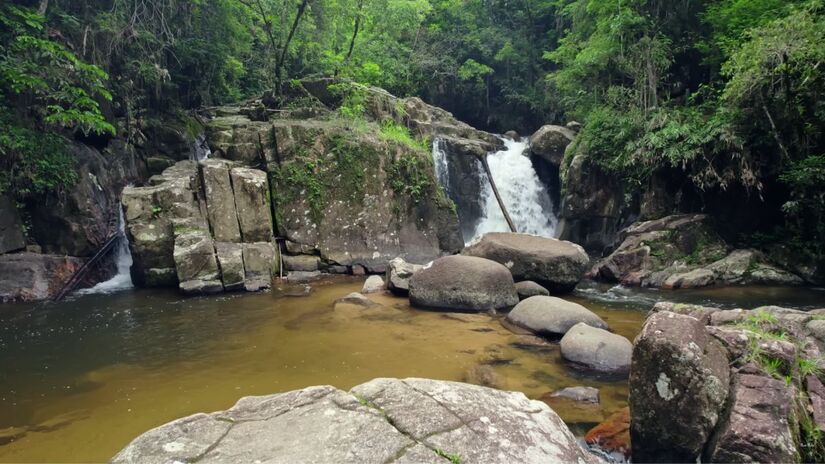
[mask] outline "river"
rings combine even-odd
[[[584,418],[574,411],[558,410],[576,433],[581,433],[605,416],[627,404],[627,381],[600,377],[581,371],[561,361],[557,345],[541,348],[519,345],[519,337],[503,328],[497,318],[486,315],[452,315],[409,308],[407,299],[385,295],[370,296],[384,306],[367,310],[350,307],[333,308],[333,301],[362,287],[363,278],[339,277],[312,283],[308,295],[304,285],[281,285],[274,292],[185,298],[172,290],[127,290],[110,294],[78,295],[58,304],[9,305],[0,312],[0,462],[62,461],[69,462],[104,461],[145,430],[186,414],[229,408],[241,396],[269,394],[325,383],[345,389],[376,377],[424,377],[462,381],[475,366],[484,365],[494,372],[502,389],[522,391],[532,398],[566,386],[590,385],[601,389],[602,407]],[[648,308],[659,299],[699,302],[726,307],[778,304],[800,308],[822,307],[825,302],[825,292],[808,289],[768,288],[742,288],[671,292],[633,290],[587,285],[567,298],[585,305],[606,320],[613,331],[632,339],[640,329]]]

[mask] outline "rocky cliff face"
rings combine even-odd
[[[499,142],[494,137],[455,120],[449,113],[414,99],[398,99],[377,88],[349,88],[346,92],[357,92],[365,114],[359,118],[344,118],[337,109],[351,97],[328,91],[333,81],[313,81],[291,88],[289,98],[274,110],[266,99],[235,107],[212,108],[204,112],[207,140],[214,157],[204,162],[182,161],[151,178],[148,186],[125,189],[123,198],[134,261],[133,275],[137,284],[149,286],[176,285],[186,292],[209,292],[242,288],[254,290],[268,285],[274,273],[291,272],[302,278],[321,271],[343,273],[384,272],[388,262],[397,256],[414,263],[425,263],[441,255],[455,253],[463,247],[455,206],[436,181],[429,143],[435,137],[442,137],[454,148],[484,154]]]
[[[132,270],[134,283],[144,286],[160,286],[177,285],[186,293],[211,293],[242,288],[256,290],[269,286],[276,266],[277,253],[272,241],[272,225],[269,201],[269,187],[266,173],[223,160],[216,159],[199,162],[182,161],[151,178],[148,186],[124,188],[122,199],[134,263]]]

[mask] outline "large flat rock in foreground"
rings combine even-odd
[[[516,281],[532,280],[544,286],[553,293],[564,293],[572,291],[585,274],[589,265],[589,257],[581,246],[571,242],[527,234],[513,233],[488,233],[462,251],[463,255],[481,257],[501,263],[509,269]]]
[[[243,398],[230,410],[206,414],[200,413],[171,422],[141,435],[112,459],[114,463],[231,462],[303,463],[388,463],[449,462],[450,457],[458,457],[463,463],[546,463],[550,462],[591,463],[601,462],[598,458],[582,449],[559,417],[544,403],[527,399],[522,393],[507,392],[461,383],[420,379],[376,379],[345,392],[330,386],[319,386],[268,396]]]

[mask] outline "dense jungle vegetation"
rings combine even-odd
[[[738,188],[759,198],[770,185],[771,195],[781,199],[776,228],[763,231],[763,238],[782,237],[821,257],[825,232],[825,2],[821,0],[186,0],[1,0],[0,11],[0,190],[22,200],[61,191],[76,181],[72,158],[63,151],[62,136],[90,140],[126,134],[145,119],[171,112],[234,101],[282,87],[288,80],[310,76],[336,76],[383,87],[400,96],[416,95],[483,129],[531,131],[545,123],[576,120],[584,124],[577,143],[601,168],[640,188],[659,169],[675,170],[700,191]]]

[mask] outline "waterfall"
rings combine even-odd
[[[518,141],[503,139],[505,148],[487,157],[489,167],[497,187],[518,232],[550,237],[554,237],[557,220],[553,213],[553,204],[546,187],[542,184],[529,158],[523,154],[527,146],[526,140]],[[481,169],[482,185],[481,198],[483,213],[476,227],[474,236],[478,237],[489,232],[509,232],[509,228],[485,174]]]
[[[448,165],[447,155],[444,148],[444,141],[437,137],[433,142],[432,154],[435,170],[436,179],[443,188],[445,192],[449,194],[450,183]]]
[[[201,134],[202,135],[198,135],[193,143],[192,154],[192,159],[196,161],[202,161],[208,159],[211,154],[211,150],[207,142],[205,135]]]
[[[119,236],[116,251],[116,261],[117,271],[116,275],[107,281],[101,282],[90,288],[80,290],[76,293],[84,295],[86,294],[109,293],[133,288],[132,277],[131,279],[130,268],[133,263],[128,241],[125,230],[126,225],[122,205],[119,210],[118,227]]]

